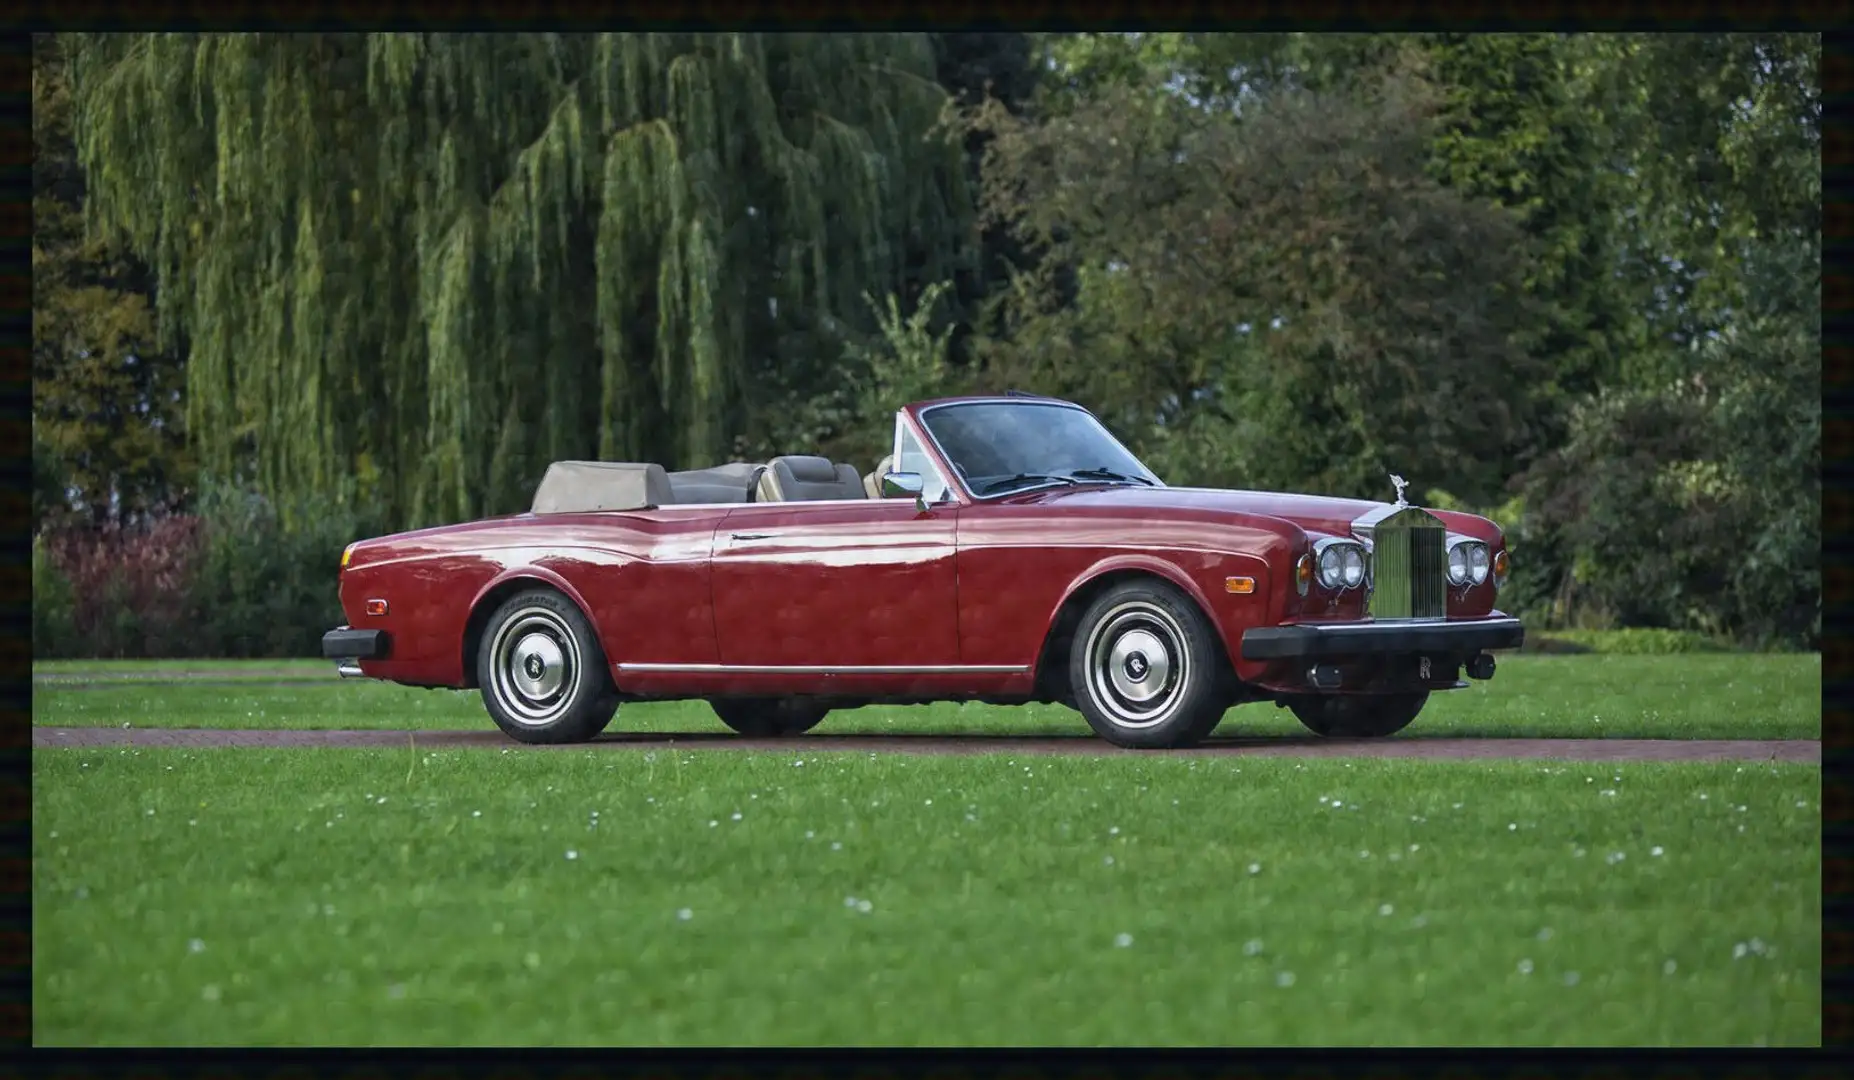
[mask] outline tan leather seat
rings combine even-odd
[[[884,456],[873,471],[863,477],[863,487],[868,498],[875,499],[881,498],[881,479],[892,469],[893,461],[893,454]]]
[[[865,492],[856,470],[848,464],[835,464],[823,457],[808,455],[786,455],[773,459],[761,477],[756,501],[763,502],[864,499]]]

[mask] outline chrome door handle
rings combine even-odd
[[[745,541],[767,539],[771,538],[776,534],[766,533],[737,533],[731,533],[731,539],[739,541]]]

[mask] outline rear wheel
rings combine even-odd
[[[1305,727],[1319,735],[1329,737],[1385,737],[1402,730],[1414,720],[1426,704],[1428,691],[1391,694],[1338,694],[1300,697],[1286,703]]]
[[[721,720],[738,733],[746,737],[765,738],[803,734],[816,726],[831,711],[828,706],[800,698],[717,698],[710,700],[710,705]]]
[[[1070,684],[1076,705],[1097,734],[1114,745],[1130,748],[1182,748],[1198,743],[1214,729],[1229,705],[1219,638],[1195,603],[1167,583],[1141,579],[1111,587],[1081,616],[1070,652]]]
[[[617,711],[617,699],[596,634],[574,602],[552,589],[533,589],[513,596],[491,616],[479,646],[477,669],[485,707],[499,728],[513,739],[528,744],[556,744],[587,741],[603,731]]]

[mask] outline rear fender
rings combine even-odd
[[[590,608],[579,591],[557,572],[540,565],[525,565],[505,569],[480,588],[471,601],[470,611],[473,616],[486,598],[511,582],[527,579],[554,588],[570,599],[590,621]]]
[[[511,595],[525,588],[548,586],[565,595],[598,632],[585,598],[575,587],[557,572],[538,564],[506,568],[478,590],[472,599],[458,645],[464,684],[468,687],[479,686],[475,654],[480,633],[486,625],[500,596]],[[602,640],[599,645],[602,654],[605,650]]]

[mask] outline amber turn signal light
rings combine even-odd
[[[1315,563],[1311,554],[1302,555],[1296,565],[1296,583],[1299,594],[1303,596],[1307,594],[1315,572]]]
[[[369,616],[385,616],[388,612],[388,602],[384,599],[376,598],[365,601],[365,613]]]
[[[1226,593],[1244,595],[1254,593],[1255,584],[1254,579],[1250,577],[1226,577],[1224,585]]]
[[[340,561],[340,568],[345,569],[349,564],[354,546],[354,544],[349,544],[343,551]]]

